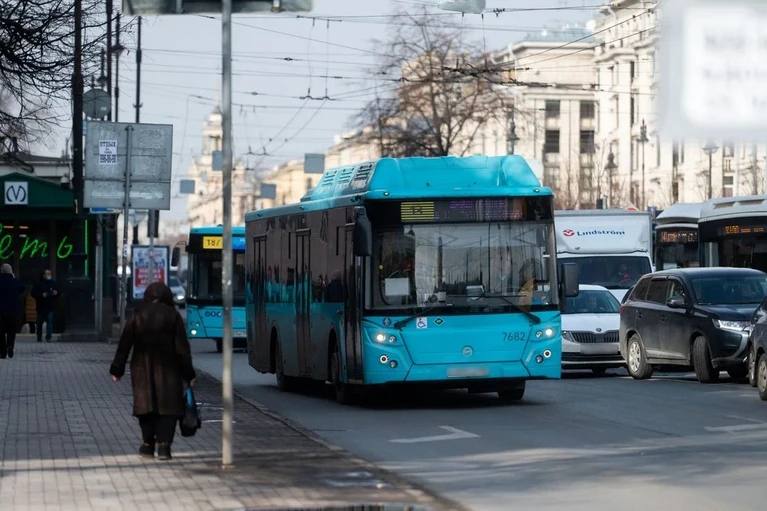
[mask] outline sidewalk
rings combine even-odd
[[[142,460],[136,453],[140,442],[137,421],[131,415],[131,393],[128,378],[115,385],[107,374],[114,347],[96,343],[61,343],[41,344],[19,340],[14,359],[0,360],[0,508],[4,510],[169,509],[197,510],[218,509],[350,509],[351,505],[393,504],[370,509],[403,510],[402,504],[430,510],[452,509],[450,505],[369,464],[313,439],[277,418],[237,398],[235,405],[235,468],[220,470],[220,388],[214,380],[201,373],[196,390],[197,400],[203,402],[203,427],[194,438],[176,437],[173,461]]]

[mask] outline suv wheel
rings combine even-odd
[[[702,383],[708,383],[717,382],[719,375],[719,371],[713,367],[711,360],[710,351],[707,341],[704,336],[700,336],[695,339],[693,346],[693,366],[697,379]]]
[[[750,347],[749,350],[747,360],[748,376],[748,380],[749,384],[753,387],[757,387],[756,361],[755,347]]]
[[[628,348],[627,365],[629,373],[635,379],[646,379],[651,377],[653,372],[653,368],[647,361],[646,353],[641,340],[638,335],[633,334],[628,342]]]
[[[765,353],[761,353],[756,364],[756,373],[757,387],[759,395],[762,400],[767,401],[767,356]]]

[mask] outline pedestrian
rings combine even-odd
[[[24,290],[24,286],[13,274],[12,268],[9,264],[5,263],[0,266],[0,359],[13,358],[14,354],[16,332],[19,324],[20,300],[20,296]]]
[[[193,386],[196,375],[192,363],[191,352],[183,320],[174,306],[172,292],[164,283],[156,282],[148,287],[134,314],[124,327],[110,371],[114,382],[118,382],[124,374],[127,360],[132,350],[130,366],[133,395],[133,415],[138,418],[143,440],[138,453],[144,457],[154,457],[156,447],[158,459],[171,459],[171,448],[177,421],[184,413],[184,385]]]
[[[45,341],[50,342],[52,337],[53,329],[54,309],[60,293],[57,284],[53,278],[51,269],[47,269],[42,273],[40,281],[33,287],[32,294],[36,301],[36,328],[37,342],[42,342],[42,328],[44,323],[46,327]]]

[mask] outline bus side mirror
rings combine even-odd
[[[578,296],[579,292],[579,283],[578,266],[573,263],[563,263],[561,266],[561,277],[562,293],[565,298],[574,297]]]
[[[372,247],[373,243],[372,226],[363,206],[355,208],[356,218],[353,233],[353,248],[355,256],[366,257],[372,255],[373,249]]]
[[[172,248],[171,262],[171,266],[174,267],[178,267],[180,260],[180,247],[176,246]]]

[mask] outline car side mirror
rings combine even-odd
[[[180,253],[180,247],[176,246],[172,248],[171,262],[171,266],[174,267],[178,267],[180,260],[181,251]]]
[[[356,219],[353,232],[353,248],[355,256],[366,257],[372,255],[373,250],[372,246],[373,244],[372,225],[367,215],[364,207],[355,207],[355,213]]]
[[[667,303],[668,308],[681,309],[686,308],[686,302],[684,298],[682,297],[674,297],[670,299],[669,299]]]
[[[576,297],[579,293],[579,281],[578,266],[574,263],[563,263],[561,266],[561,279],[562,293],[565,298]]]

